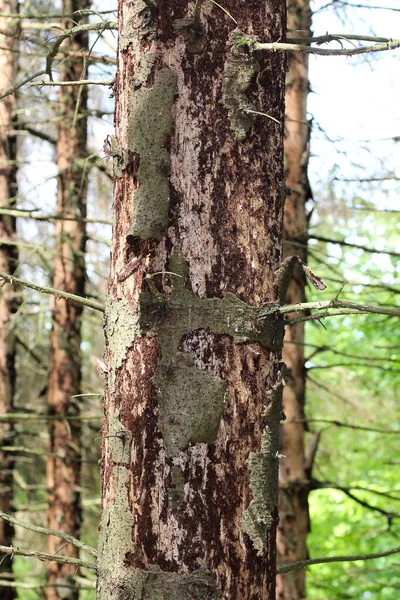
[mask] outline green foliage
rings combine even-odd
[[[311,432],[322,431],[321,440],[312,476],[314,489],[309,496],[312,527],[308,542],[311,558],[342,555],[360,555],[386,551],[399,545],[400,523],[400,492],[397,451],[398,435],[389,433],[400,429],[400,409],[396,397],[400,382],[400,330],[392,318],[376,315],[353,315],[328,319],[322,323],[312,322],[307,329],[308,382],[306,411]],[[399,291],[396,279],[400,264],[398,257],[330,243],[313,241],[310,245],[310,267],[329,286],[323,293],[310,290],[309,299],[328,300],[336,297],[365,304],[396,306]],[[397,250],[398,226],[392,214],[377,212],[374,205],[356,198],[341,198],[332,184],[326,195],[317,199],[318,213],[312,229],[313,235],[347,242],[379,250]],[[395,555],[370,561],[322,564],[311,567],[307,577],[307,596],[310,600],[370,598],[393,600],[398,597],[398,560]],[[355,210],[354,206],[368,208],[368,212]],[[328,489],[317,489],[329,485]]]

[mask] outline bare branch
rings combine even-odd
[[[369,253],[385,254],[391,256],[400,257],[400,252],[397,252],[389,250],[380,250],[366,246],[361,245],[347,242],[345,240],[333,239],[322,236],[313,235],[309,235],[307,239],[312,239],[323,242],[337,244],[343,246],[350,247],[362,250]]]
[[[23,551],[11,546],[11,547],[0,545],[0,552],[8,555],[15,556],[15,555],[36,558],[44,562],[53,561],[61,563],[66,563],[75,565],[78,567],[91,569],[96,571],[96,564],[82,561],[82,560],[71,557],[54,554],[54,555],[42,552],[36,551]]]
[[[0,423],[13,421],[17,422],[26,421],[30,423],[34,421],[36,422],[52,420],[73,421],[86,421],[90,422],[93,420],[100,420],[104,417],[101,415],[52,415],[40,413],[21,413],[14,412],[10,413],[0,413]],[[99,398],[102,394],[90,394]]]
[[[103,20],[99,23],[81,24],[66,31],[57,37],[53,43],[49,44],[50,47],[48,53],[46,60],[46,72],[50,79],[50,81],[53,81],[52,74],[52,63],[58,52],[60,46],[65,39],[74,37],[74,36],[84,32],[95,31],[101,32],[118,28],[117,22]]]
[[[324,318],[327,316],[350,314],[376,314],[392,316],[400,316],[400,309],[394,308],[377,307],[346,301],[342,301],[335,299],[330,301],[308,302],[282,306],[277,310],[282,314],[311,310],[323,311],[328,311],[331,309],[340,309],[334,313],[330,312],[324,315],[312,315],[313,318]]]
[[[263,51],[286,52],[290,51],[311,54],[329,56],[351,56],[384,51],[396,49],[400,47],[400,40],[391,40],[379,43],[369,46],[347,49],[339,49],[335,50],[331,49],[319,48],[312,47],[305,44],[284,43],[278,42],[266,43],[247,41],[254,51]]]
[[[7,514],[0,510],[0,517],[4,519],[4,520],[22,528],[39,533],[42,533],[46,535],[51,535],[59,538],[70,543],[76,547],[81,549],[85,551],[92,556],[97,557],[97,551],[92,547],[86,544],[80,540],[63,531],[55,530],[27,523],[19,520],[12,516]]]
[[[378,428],[356,425],[348,423],[341,422],[336,420],[325,419],[319,418],[305,418],[303,419],[298,419],[288,420],[287,423],[300,423],[304,422],[311,423],[324,423],[335,426],[357,430],[377,433],[385,435],[387,434],[400,435],[400,429],[390,429]]]
[[[50,287],[41,286],[17,277],[12,276],[4,272],[0,272],[0,278],[11,284],[15,284],[24,286],[42,293],[65,299],[99,311],[104,313],[104,307],[101,303],[91,300]]]
[[[0,214],[21,218],[21,217],[41,221],[52,221],[56,220],[69,221],[75,221],[93,224],[112,225],[111,221],[107,220],[82,218],[83,217],[71,217],[59,215],[43,215],[37,214],[36,210],[10,209],[0,207]]]
[[[46,74],[46,70],[41,70],[26,78],[21,82],[17,85],[7,90],[0,95],[0,100],[1,100],[6,97],[13,94],[24,85],[27,83],[40,76]]]
[[[344,494],[349,498],[354,501],[361,506],[368,509],[379,513],[385,517],[390,521],[395,518],[399,518],[400,517],[399,513],[389,512],[377,506],[371,504],[361,499],[356,496],[350,491],[352,489],[336,484],[326,484],[313,480],[311,483],[311,489],[321,489],[325,488],[336,489],[340,491]]]
[[[282,574],[301,568],[306,568],[312,565],[339,562],[351,562],[369,560],[380,558],[400,553],[400,546],[382,553],[367,554],[363,555],[326,557],[306,560],[297,562],[277,568],[277,574]]]
[[[32,83],[29,86],[29,88],[34,87],[66,87],[73,86],[94,85],[98,85],[111,86],[113,82],[113,79],[106,80],[81,80],[71,81],[57,82],[53,81],[47,82],[44,81]]]

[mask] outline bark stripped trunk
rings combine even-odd
[[[275,596],[275,541],[277,516],[278,435],[281,403],[280,358],[283,332],[281,319],[274,315],[261,325],[257,307],[278,299],[274,273],[280,263],[282,235],[283,127],[267,118],[246,113],[251,107],[283,121],[285,58],[281,55],[254,56],[244,48],[232,46],[233,21],[219,8],[207,2],[202,5],[199,22],[192,22],[194,2],[169,0],[154,5],[143,0],[132,3],[120,0],[118,72],[115,87],[116,109],[116,137],[107,141],[109,153],[113,156],[115,179],[113,245],[105,323],[107,376],[103,438],[102,511],[98,566],[98,600],[164,599],[189,600],[221,597],[226,600],[272,600]],[[281,39],[285,31],[284,6],[280,0],[244,2],[233,0],[223,2],[242,32],[270,40]]]
[[[48,522],[50,528],[65,531],[79,538],[81,520],[80,497],[80,427],[77,420],[68,421],[68,416],[77,416],[79,412],[79,400],[71,397],[80,393],[81,367],[80,355],[82,307],[60,298],[52,298],[52,322],[49,385],[49,415],[66,416],[61,420],[50,420],[49,428],[50,440],[50,455],[47,462],[47,482],[49,499]],[[78,219],[86,218],[87,170],[82,162],[87,155],[87,91],[84,86],[60,87],[59,100],[59,109],[62,119],[59,126],[57,148],[58,185],[57,200],[57,212],[60,216],[79,220],[58,220],[55,227],[56,245],[56,257],[54,267],[54,287],[80,296],[84,296],[85,278],[84,256],[86,241],[86,224]],[[58,600],[62,598],[77,600],[79,591],[64,586],[72,585],[76,570],[73,566],[54,562],[48,564],[47,575],[49,585],[57,584],[61,587],[47,587],[46,600]],[[85,77],[83,59],[67,54],[59,67],[61,81],[75,81]],[[49,536],[49,553],[60,553],[61,546],[63,555],[76,557],[78,552],[76,547]],[[88,40],[87,35],[80,35],[71,40],[67,40],[63,48],[69,52],[87,50]],[[87,0],[63,0],[63,14],[70,15],[75,11],[88,8]],[[76,17],[61,20],[65,28],[72,28],[80,19]]]
[[[17,308],[17,302],[11,286],[3,286],[0,290],[0,414],[12,412],[15,387],[15,339],[11,319]],[[10,208],[15,207],[17,191],[17,142],[15,133],[16,125],[15,113],[16,105],[15,95],[11,95],[0,101],[0,206]],[[15,80],[16,68],[14,51],[18,34],[18,26],[7,17],[0,17],[0,90],[5,90],[13,86]],[[13,436],[13,425],[6,423],[0,423],[0,509],[8,514],[12,513],[13,491],[13,475],[14,461],[12,455],[2,451],[2,446],[9,444]],[[0,244],[0,270],[12,275],[16,271],[18,263],[18,251],[16,246]],[[16,223],[15,218],[3,215],[0,218],[0,238],[4,240],[15,239],[16,233]],[[0,545],[12,546],[13,527],[1,518],[0,523]],[[0,578],[12,577],[12,560],[10,556],[0,553]],[[0,14],[16,13],[18,8],[17,2],[13,1],[0,0]],[[3,600],[12,600],[16,596],[12,587],[1,587],[1,596]]]
[[[283,409],[288,422],[282,425],[281,442],[281,452],[284,457],[280,463],[280,518],[277,544],[279,560],[283,564],[297,561],[307,558],[306,540],[309,527],[308,504],[308,486],[304,442],[304,416],[305,384],[304,351],[304,323],[286,326],[283,359],[288,369],[285,376],[286,384],[283,394]],[[286,199],[284,215],[284,256],[299,255],[305,263],[307,259],[307,232],[308,224],[305,205],[309,195],[307,172],[310,130],[310,125],[307,121],[308,69],[308,57],[303,53],[290,54],[286,85],[285,147],[285,182],[292,192]],[[288,0],[288,30],[296,30],[291,36],[310,36],[311,14],[309,0]],[[305,597],[305,583],[304,570],[297,570],[278,577],[277,586],[277,598],[284,600],[299,600]],[[297,265],[287,293],[287,304],[305,302],[305,278],[303,270]]]

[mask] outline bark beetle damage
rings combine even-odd
[[[276,72],[282,72],[284,56],[257,56],[261,69],[252,79],[245,96],[258,110],[272,115],[280,121],[280,125],[263,116],[256,115],[250,136],[241,142],[237,142],[230,126],[228,111],[223,105],[224,69],[231,47],[224,43],[235,26],[222,11],[206,2],[202,10],[202,24],[206,31],[207,45],[204,52],[184,55],[179,76],[179,96],[174,108],[175,128],[179,135],[175,137],[171,157],[173,170],[171,180],[174,190],[174,204],[173,225],[184,255],[188,262],[193,289],[201,296],[221,297],[226,291],[231,291],[244,301],[256,304],[274,299],[275,289],[268,284],[281,259],[279,247],[275,241],[279,238],[283,215],[283,207],[279,192],[283,177],[281,138],[283,134],[283,93],[276,84]],[[248,35],[257,35],[261,40],[265,38],[266,19],[264,9],[256,11],[256,18],[247,20],[248,9],[238,2],[231,2],[227,8],[238,21],[238,27]]]

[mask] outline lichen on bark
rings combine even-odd
[[[279,442],[279,425],[281,418],[283,382],[280,374],[278,380],[272,389],[266,392],[266,406],[264,414],[265,426],[262,437],[261,446],[259,452],[251,452],[248,459],[248,467],[250,474],[250,487],[253,494],[253,498],[242,519],[242,529],[250,537],[254,546],[261,555],[266,552],[267,534],[273,522],[274,513],[277,509],[278,499]]]

